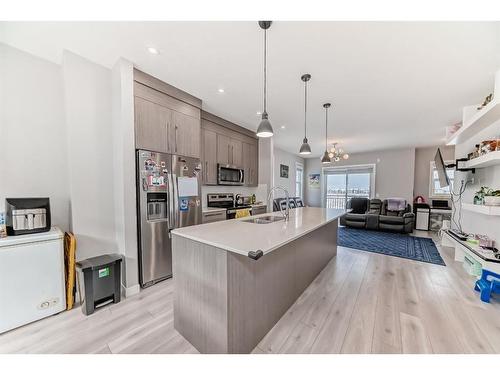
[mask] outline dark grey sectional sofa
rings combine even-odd
[[[391,211],[387,209],[387,200],[360,198],[352,198],[348,203],[348,208],[353,210],[340,218],[340,224],[347,227],[374,230],[389,231],[403,233],[412,233],[415,219],[411,209],[411,205],[407,204],[404,210],[396,211]]]

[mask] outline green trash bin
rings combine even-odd
[[[121,263],[123,259],[122,255],[118,254],[106,254],[77,262],[76,265],[83,273],[84,285],[84,301],[82,305],[82,311],[87,315],[94,313],[95,309],[109,303],[118,303],[121,299]]]

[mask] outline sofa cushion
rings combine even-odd
[[[382,205],[382,201],[379,199],[371,199],[369,202],[369,207],[367,213],[373,214],[376,215],[380,215],[381,213]]]
[[[356,214],[362,214],[366,213],[368,206],[368,199],[366,198],[353,198],[349,201],[348,208],[352,209],[351,213]]]
[[[381,223],[395,225],[402,225],[404,222],[404,218],[401,216],[381,215],[379,217],[379,222]]]
[[[345,215],[345,219],[350,222],[360,222],[364,223],[366,220],[366,215],[364,214],[356,214],[351,212]]]

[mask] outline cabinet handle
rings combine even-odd
[[[208,182],[208,163],[209,162],[205,161],[205,181]]]
[[[179,126],[175,125],[175,151],[177,154],[177,131],[178,127]]]

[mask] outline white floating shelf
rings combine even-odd
[[[478,205],[467,203],[463,203],[461,207],[465,210],[474,212],[486,215],[495,216],[500,216],[500,206],[494,206]]]
[[[500,151],[493,151],[481,156],[468,161],[465,164],[467,169],[468,168],[484,168],[496,165],[500,165]]]
[[[500,119],[500,101],[494,100],[488,104],[482,109],[478,111],[465,121],[463,121],[463,125],[451,137],[447,139],[446,144],[449,145],[455,145],[463,142],[469,139],[476,134],[494,123]]]

